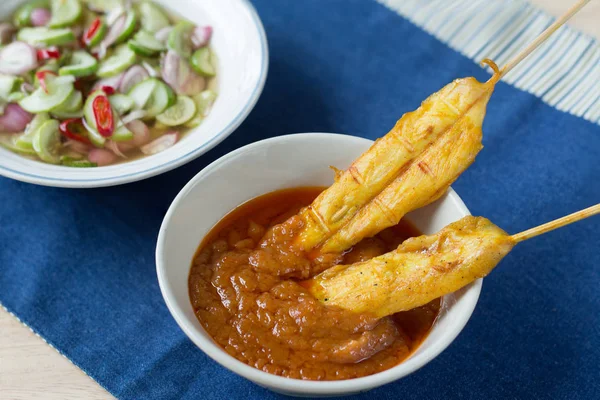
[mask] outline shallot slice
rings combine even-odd
[[[0,44],[4,45],[5,44],[9,43],[12,39],[13,36],[16,31],[16,29],[12,24],[8,23],[0,23]]]
[[[11,75],[20,75],[30,71],[36,68],[38,63],[37,56],[37,52],[35,48],[23,42],[15,41],[0,50],[0,73],[3,73]]]
[[[186,95],[194,95],[200,93],[205,87],[206,83],[205,79],[193,71],[185,59],[181,58],[175,51],[169,50],[162,61],[162,78],[177,94]]]
[[[99,166],[104,166],[112,164],[116,161],[117,157],[113,152],[103,149],[94,148],[89,151],[88,156],[89,161],[95,163]]]
[[[159,74],[154,67],[147,62],[146,61],[142,61],[141,65],[142,65],[150,77],[155,78],[159,76]]]
[[[125,26],[127,15],[122,11],[115,20],[114,22],[110,21],[110,13],[107,19],[107,23],[110,28],[106,36],[101,43],[100,46],[101,47],[107,48],[114,44],[125,28]]]
[[[82,142],[70,139],[67,139],[63,145],[69,148],[75,152],[79,154],[86,155],[90,150],[90,146]]]
[[[51,12],[47,9],[43,8],[36,8],[31,11],[30,20],[33,26],[37,27],[42,26],[46,26],[50,20],[52,16]]]
[[[0,117],[0,133],[19,133],[24,131],[27,126],[31,121],[33,119],[33,115],[22,109],[19,105],[14,103],[11,103],[5,106],[4,113]]]
[[[146,116],[147,112],[143,110],[135,110],[126,115],[121,118],[122,123],[126,125],[127,124],[136,120],[138,120]]]
[[[122,80],[124,76],[124,73],[122,73],[118,75],[113,77],[105,78],[100,80],[93,86],[92,90],[96,90],[100,89],[104,86],[112,87],[112,88],[116,90],[120,87]]]
[[[105,147],[110,150],[116,155],[122,158],[127,158],[127,156],[121,151],[120,144],[114,141],[110,140],[106,142]]]
[[[177,141],[179,136],[178,132],[172,131],[164,135],[145,145],[140,148],[141,152],[147,155],[151,155],[156,154],[165,150],[173,146]]]
[[[33,93],[34,90],[35,92],[35,88],[32,84],[25,82],[21,84],[20,88],[21,92],[26,93],[24,94],[29,94]]]
[[[121,81],[119,85],[119,90],[123,93],[128,93],[130,89],[138,83],[148,78],[149,75],[145,68],[139,65],[134,65],[125,72]]]
[[[163,43],[165,43],[167,40],[169,35],[173,28],[172,26],[168,26],[161,29],[157,32],[155,34],[155,38],[159,41]]]
[[[151,136],[150,135],[150,131],[148,127],[144,122],[137,120],[129,122],[125,125],[134,135],[131,143],[137,147],[140,147],[147,144],[150,140]],[[124,142],[128,144],[131,142]]]
[[[205,46],[209,43],[212,36],[213,30],[212,26],[204,26],[200,27],[196,27],[192,33],[191,38],[193,45],[194,49],[198,49]]]

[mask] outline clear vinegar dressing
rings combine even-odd
[[[211,26],[199,26],[149,1],[134,1],[130,8],[125,0],[109,1],[50,0],[27,2],[16,11],[11,21],[4,21],[3,28],[10,28],[10,38],[2,30],[3,46],[0,50],[0,112],[0,145],[26,158],[73,167],[91,167],[116,164],[134,160],[166,150],[201,123],[208,115],[218,93],[217,58],[210,45]],[[134,90],[140,83],[149,87],[150,91]],[[42,138],[39,128],[47,122]],[[112,125],[106,113],[112,109]],[[47,120],[58,121],[59,130],[51,130],[58,125]],[[137,130],[129,125],[134,120]],[[30,58],[14,55],[30,54]]]

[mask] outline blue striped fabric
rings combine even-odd
[[[450,47],[375,0],[320,0],[288,1],[254,0],[269,37],[271,63],[264,93],[251,115],[233,135],[202,158],[166,174],[130,185],[90,190],[71,190],[42,187],[0,178],[0,303],[119,399],[278,399],[282,398],[223,369],[198,350],[180,330],[164,305],[155,276],[154,251],[159,226],[171,201],[187,181],[210,162],[240,146],[275,135],[311,131],[341,132],[375,139],[388,131],[402,114],[416,108],[424,98],[458,76],[490,77],[473,60],[492,54],[505,61],[524,42],[514,36],[494,44],[485,42],[509,21],[517,31],[533,36],[552,20],[523,2],[500,3],[486,0],[457,1],[450,16],[447,2],[402,1],[402,11],[428,29],[448,38]],[[600,399],[598,364],[600,357],[600,259],[597,217],[520,244],[484,282],[481,297],[467,328],[447,350],[417,373],[354,399]],[[600,126],[552,107],[546,97],[579,114],[598,118],[597,99],[598,79],[592,79],[598,60],[598,48],[569,28],[550,40],[545,51],[535,54],[510,76],[513,84],[499,83],[490,102],[484,126],[484,147],[475,164],[453,185],[475,215],[485,215],[509,232],[517,232],[599,202]],[[576,78],[554,84],[571,61],[578,64],[567,72]],[[568,54],[581,54],[581,59],[556,59],[569,43]],[[544,94],[544,100],[518,88],[527,82],[532,92]],[[470,54],[467,58],[451,48],[473,43],[461,50]]]
[[[394,11],[407,18],[459,52],[477,62],[489,57],[501,66],[552,23],[555,19],[522,0],[459,0],[455,1],[433,0],[377,0]],[[506,76],[504,81],[541,98],[548,104],[558,109],[600,124],[600,45],[598,41],[564,25],[536,52]]]

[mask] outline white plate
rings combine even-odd
[[[200,156],[221,142],[241,124],[255,105],[263,89],[268,69],[268,50],[265,32],[257,13],[247,0],[156,0],[159,4],[197,24],[211,24],[214,29],[212,44],[219,60],[218,73],[218,98],[210,114],[199,127],[186,134],[180,142],[161,153],[118,165],[88,169],[82,169],[51,165],[25,158],[0,147],[0,174],[7,177],[40,185],[78,188],[111,186],[144,179],[171,170]],[[23,0],[3,0],[0,4],[0,18],[6,21]]]
[[[469,319],[478,300],[482,282],[478,280],[443,298],[442,309],[430,333],[420,346],[407,360],[388,370],[369,376],[341,381],[306,381],[275,376],[246,365],[228,354],[212,340],[196,318],[188,295],[188,277],[193,256],[203,238],[218,221],[237,206],[257,196],[280,189],[307,186],[324,186],[333,184],[333,173],[328,167],[347,168],[355,158],[368,149],[372,142],[358,137],[321,133],[307,133],[272,138],[251,144],[221,157],[199,173],[185,186],[170,206],[160,229],[156,252],[157,272],[161,291],[168,307],[178,324],[193,342],[209,356],[226,368],[260,385],[281,393],[300,396],[322,396],[345,395],[371,389],[401,378],[415,371],[436,357],[455,339]],[[449,189],[448,193],[432,204],[406,216],[422,233],[431,234],[470,213],[455,191]]]

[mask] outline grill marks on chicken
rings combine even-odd
[[[496,73],[489,81],[482,83],[473,78],[457,79],[425,100],[417,110],[405,114],[388,134],[378,140],[345,171],[337,175],[336,182],[300,213],[304,221],[304,230],[298,235],[297,244],[304,250],[318,249],[323,253],[344,251],[361,240],[397,223],[408,212],[433,202],[443,194],[454,180],[474,161],[476,155],[481,149],[481,128],[489,99],[499,76],[496,65],[491,63]]]
[[[432,300],[457,290],[474,281],[487,275],[516,244],[513,239],[502,230],[485,218],[468,216],[446,227],[436,234],[420,236],[406,240],[396,250],[367,261],[346,265],[335,266],[318,275],[306,283],[312,294],[323,303],[360,313],[369,312],[381,317],[408,310],[424,305]]]

